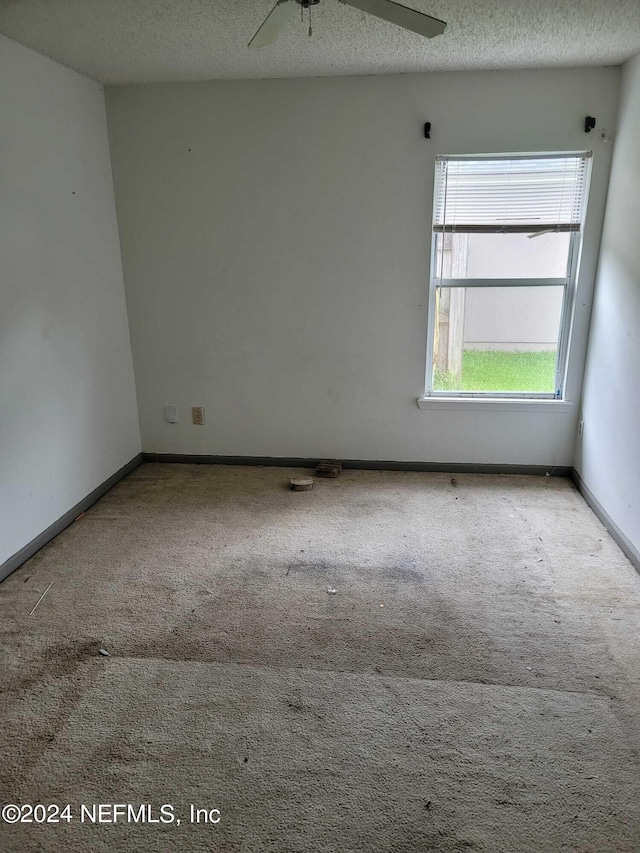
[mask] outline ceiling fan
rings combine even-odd
[[[390,0],[340,0],[342,3],[383,19],[430,39],[445,32],[446,23],[440,20]],[[297,8],[308,9],[310,14],[311,7],[318,4],[320,0],[279,0],[248,45],[251,48],[259,48],[273,43],[296,12]],[[308,32],[311,36],[311,25]]]

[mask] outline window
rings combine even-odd
[[[585,213],[590,153],[505,155],[436,158],[432,259],[430,290],[426,397],[514,397],[563,399],[568,344],[582,225]]]

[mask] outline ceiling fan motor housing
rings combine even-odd
[[[308,8],[310,6],[316,5],[321,1],[319,0],[296,0],[296,2],[304,8]]]

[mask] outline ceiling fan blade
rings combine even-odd
[[[345,4],[385,20],[426,37],[431,38],[444,33],[447,26],[445,22],[390,0],[341,0]]]
[[[297,8],[294,0],[279,0],[276,4],[250,42],[248,47],[253,48],[260,48],[268,45],[274,42],[286,25],[292,18]]]

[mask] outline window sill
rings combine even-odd
[[[423,410],[473,411],[477,412],[486,411],[522,412],[535,413],[569,413],[573,408],[573,403],[569,401],[548,399],[498,398],[481,397],[469,398],[424,397],[417,398],[418,407]]]

